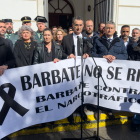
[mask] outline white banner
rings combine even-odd
[[[75,59],[70,59],[66,60],[62,60],[57,63],[49,62],[51,63],[46,63],[7,70],[5,71],[4,75],[0,77],[0,139],[14,132],[32,125],[48,122],[64,119],[73,113],[81,104],[81,59],[73,60]],[[111,63],[107,63],[106,59],[95,58],[96,61],[101,70],[102,74],[107,86],[107,89],[100,77],[100,84],[99,88],[100,94],[99,96],[100,100],[100,106],[112,109],[140,113],[140,88],[139,84],[140,76],[140,71],[139,66],[140,62],[130,61],[116,60]],[[93,61],[92,58],[89,58],[84,61],[83,73],[84,77],[84,104],[88,103],[92,104],[97,105],[97,91],[98,87],[97,83],[97,70]]]

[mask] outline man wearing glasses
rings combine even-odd
[[[47,19],[46,18],[41,16],[37,16],[34,20],[35,20],[38,28],[38,31],[35,32],[34,41],[37,41],[35,42],[39,43],[43,41],[43,31],[46,27],[46,24],[44,23],[47,23]]]

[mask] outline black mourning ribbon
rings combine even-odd
[[[0,125],[2,125],[7,115],[10,108],[11,108],[16,112],[23,117],[29,110],[25,108],[15,101],[14,98],[16,93],[16,89],[12,84],[8,83],[1,85],[0,88],[0,94],[1,98],[5,101],[0,113]],[[4,91],[5,90],[3,89],[8,87],[9,89],[8,94]]]

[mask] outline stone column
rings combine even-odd
[[[37,15],[40,16],[44,16],[44,9],[43,0],[36,0],[37,2]]]
[[[48,7],[48,0],[44,0],[44,15],[46,18],[48,22],[47,25],[48,28],[49,26],[49,19],[48,12],[49,14]]]
[[[116,26],[116,30],[118,30],[118,23],[119,9],[119,0],[114,0],[113,13],[113,21],[115,22]]]

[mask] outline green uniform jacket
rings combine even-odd
[[[12,41],[13,45],[13,48],[15,46],[15,42],[19,39],[17,32],[13,34],[11,34],[10,38],[7,39],[10,39]]]
[[[41,39],[39,37],[37,32],[35,32],[34,38],[34,42],[35,41],[38,43],[42,42],[44,40],[43,37],[43,35]]]

